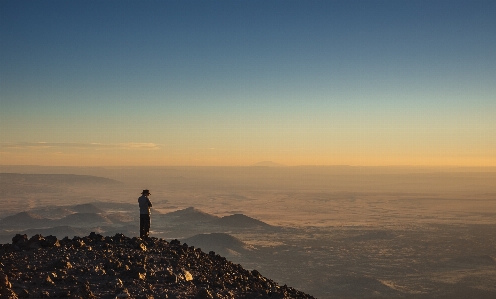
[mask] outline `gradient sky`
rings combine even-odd
[[[453,165],[496,166],[496,1],[372,1],[121,1],[18,1],[2,0],[0,7],[0,164],[71,165],[247,165],[268,160],[287,165]]]

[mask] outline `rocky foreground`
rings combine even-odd
[[[220,298],[315,298],[311,296],[287,286],[280,286],[273,281],[264,277],[257,270],[249,271],[212,252],[205,253],[201,250],[175,240],[168,242],[162,239],[152,238],[143,239],[126,237],[120,233],[110,238],[93,233],[85,237],[66,238],[59,240],[53,236],[44,237],[38,234],[28,239],[26,235],[16,235],[12,240],[12,244],[0,244],[0,298],[197,298],[201,299]]]

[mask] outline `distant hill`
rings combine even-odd
[[[188,208],[168,213],[161,215],[161,218],[165,221],[169,222],[186,223],[202,223],[202,224],[219,226],[237,228],[272,228],[272,226],[266,223],[261,221],[242,214],[235,214],[227,216],[220,218],[217,216],[206,213],[193,207],[188,207]]]
[[[0,219],[0,227],[9,228],[20,228],[41,227],[49,227],[53,220],[48,219],[36,214],[29,212],[21,212],[16,214]]]
[[[219,217],[209,214],[197,209],[192,207],[188,207],[188,208],[168,213],[163,216],[164,220],[168,221],[183,222],[210,222],[214,221],[219,220]]]
[[[47,207],[39,208],[29,211],[35,214],[39,215],[45,218],[55,219],[59,219],[75,212],[71,210],[66,207],[53,206],[49,206],[51,207]]]
[[[189,238],[188,238],[183,241],[187,241],[190,243],[202,244],[202,245],[211,247],[214,246],[233,247],[242,248],[247,247],[246,244],[237,238],[225,233],[211,233],[209,234],[199,234]]]
[[[132,203],[108,202],[92,202],[91,204],[100,209],[104,210],[108,212],[123,211],[137,211],[138,207],[138,204],[136,200],[136,203]]]
[[[112,223],[117,224],[124,224],[135,221],[139,222],[138,218],[139,216],[138,212],[133,214],[128,212],[115,212],[117,213],[105,214],[105,215]]]
[[[16,185],[34,184],[53,185],[95,184],[100,185],[111,185],[120,184],[120,182],[112,179],[107,178],[88,175],[64,174],[31,174],[9,173],[0,173],[0,182],[2,182],[2,185],[7,184],[11,186]]]
[[[262,161],[252,165],[253,166],[272,167],[283,167],[287,166],[285,165],[270,161]]]
[[[242,228],[252,228],[259,227],[268,228],[272,227],[272,226],[266,223],[256,219],[250,217],[243,214],[232,214],[234,215],[225,216],[217,220],[212,223],[213,224],[221,226],[233,227]]]
[[[199,234],[184,240],[183,241],[189,245],[192,245],[196,247],[202,248],[204,252],[213,251],[222,255],[227,255],[227,256],[240,254],[252,250],[252,248],[240,240],[228,234],[222,233],[212,233],[208,234]]]
[[[54,220],[54,224],[55,223],[60,226],[68,225],[72,226],[81,227],[95,226],[104,225],[109,225],[113,223],[106,217],[95,213],[75,213],[58,220]]]
[[[94,205],[90,203],[85,203],[87,204],[82,204],[76,205],[71,207],[71,210],[78,213],[101,213],[105,212],[103,210],[98,208]]]

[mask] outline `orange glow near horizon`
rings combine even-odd
[[[102,151],[97,153],[53,152],[45,150],[40,152],[0,152],[0,165],[29,165],[52,166],[250,166],[262,161],[270,161],[287,166],[312,165],[388,166],[452,166],[475,167],[496,167],[496,158],[488,156],[470,157],[461,157],[446,155],[419,156],[413,155],[397,156],[364,155],[324,155],[292,156],[288,154],[270,157],[261,155],[249,155],[241,156],[234,153],[212,154],[213,150],[203,154],[197,153],[183,153],[167,154],[160,150],[138,151],[133,152],[117,151]]]

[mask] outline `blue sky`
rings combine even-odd
[[[496,165],[496,54],[496,2],[491,1],[3,1],[0,5],[0,120],[1,164],[130,164],[245,165],[267,159],[289,165],[306,164],[403,164]],[[123,145],[142,145],[129,150]],[[105,149],[95,150],[95,143]]]

